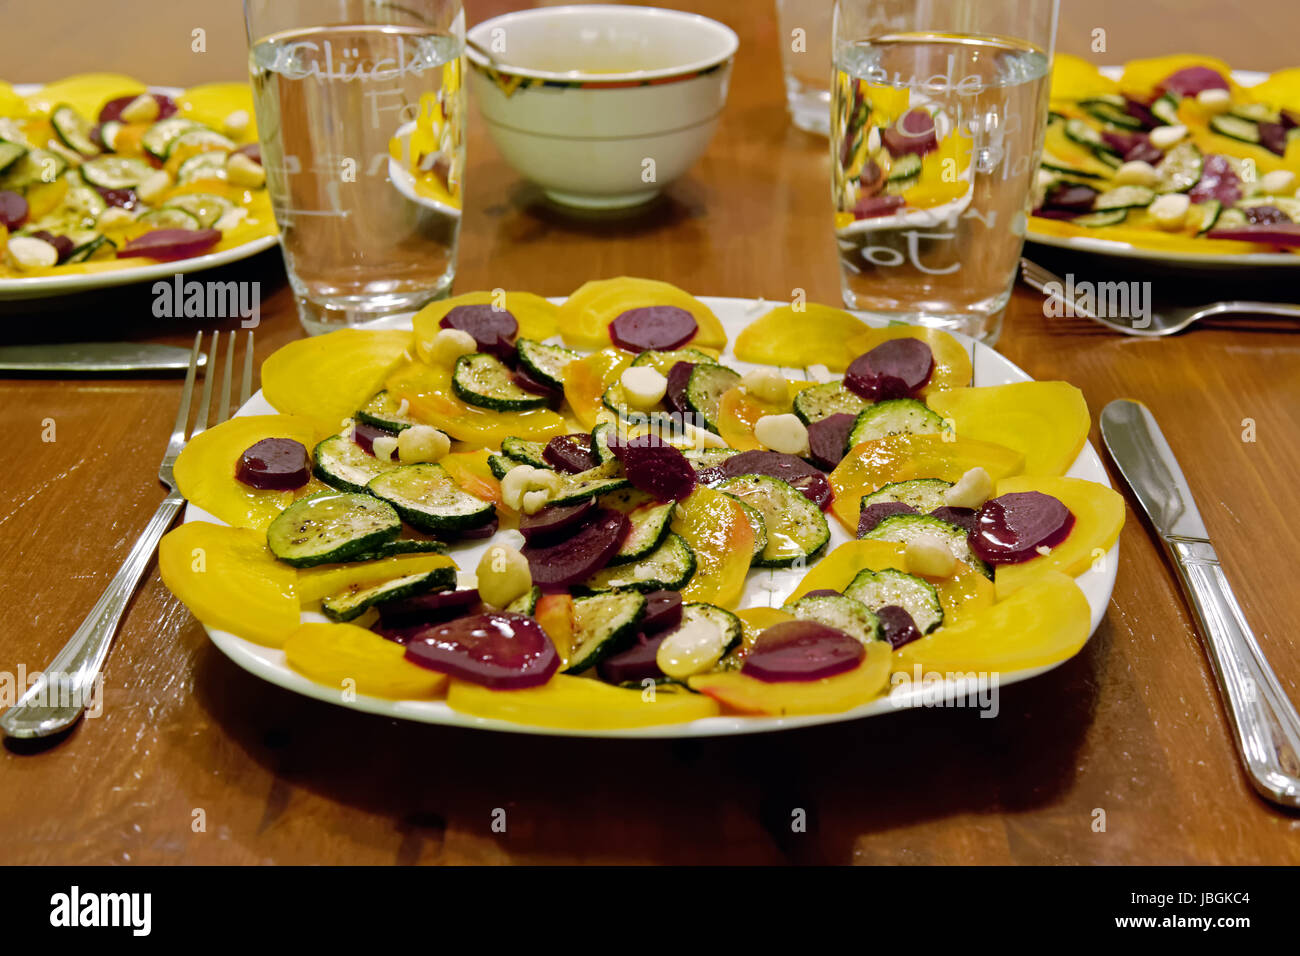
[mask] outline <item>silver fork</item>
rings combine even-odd
[[[1049,270],[1023,257],[1021,263],[1021,274],[1026,284],[1070,308],[1074,314],[1089,319],[1110,329],[1134,336],[1159,337],[1174,334],[1207,317],[1231,314],[1275,315],[1300,319],[1300,305],[1251,301],[1221,301],[1197,307],[1167,307],[1162,311],[1139,319],[1107,316],[1069,299],[1065,293],[1065,282]]]
[[[88,616],[28,691],[0,719],[0,729],[13,738],[39,738],[59,733],[75,723],[88,705],[120,620],[148,565],[161,538],[175,518],[185,501],[174,480],[173,466],[186,441],[190,407],[202,351],[203,332],[196,334],[176,420],[159,472],[159,480],[170,490]],[[221,335],[216,332],[208,352],[199,405],[190,439],[204,431],[208,422]],[[237,335],[231,331],[214,424],[229,419]],[[245,345],[239,405],[249,401],[252,379],[253,334],[248,332]]]

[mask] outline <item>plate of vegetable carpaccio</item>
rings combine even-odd
[[[563,301],[504,291],[461,294],[379,327],[347,329],[286,344],[262,365],[262,389],[230,420],[193,437],[174,467],[189,510],[158,549],[161,578],[235,663],[274,684],[346,707],[418,721],[510,731],[587,736],[702,736],[765,731],[871,716],[1042,673],[1075,655],[1101,620],[1113,585],[1124,505],[1087,440],[1090,418],[1081,392],[1064,382],[1036,382],[987,346],[915,325],[882,325],[830,306],[697,297],[662,281],[623,277],[588,282]]]
[[[1077,250],[1167,262],[1226,267],[1295,266],[1300,245],[1300,68],[1268,74],[1232,71],[1224,61],[1205,56],[1181,55],[1134,61],[1119,69],[1100,69],[1079,58],[1058,53],[1053,65],[1050,112],[1027,239],[1035,242]]]
[[[0,299],[35,298],[148,280],[219,266],[264,251],[276,243],[277,231],[265,183],[249,85],[221,82],[184,89],[149,87],[129,76],[85,73],[42,86],[0,84]]]

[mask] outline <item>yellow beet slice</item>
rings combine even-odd
[[[1132,60],[1127,63],[1118,82],[1120,93],[1144,101],[1154,94],[1158,84],[1177,71],[1193,66],[1205,66],[1220,73],[1234,92],[1239,89],[1231,77],[1231,69],[1225,61],[1215,57],[1196,54],[1177,54],[1165,56]]]
[[[933,394],[927,402],[936,413],[953,421],[953,429],[958,436],[996,443],[1020,452],[1024,455],[1023,473],[1029,475],[1062,475],[1069,469],[1086,442],[1090,424],[1089,412],[1082,391],[1064,381],[1033,381],[986,387],[950,389]]]
[[[793,602],[813,590],[828,589],[843,592],[860,571],[891,568],[907,571],[904,545],[892,542],[858,539],[840,545],[811,568],[787,601]],[[924,576],[936,589],[947,621],[992,604],[995,598],[994,584],[980,572],[958,561],[957,572],[946,578]]]
[[[122,74],[106,73],[84,73],[70,76],[46,85],[26,98],[27,105],[33,112],[48,115],[58,105],[67,104],[75,108],[81,115],[92,123],[97,121],[100,109],[110,100],[123,96],[134,96],[147,91],[146,86],[137,79]]]
[[[536,726],[584,730],[614,730],[686,722],[718,715],[718,705],[708,697],[658,688],[651,694],[646,691],[616,687],[591,679],[557,674],[544,686],[520,690],[493,690],[464,681],[452,680],[446,701],[453,710],[474,716]]]
[[[284,491],[256,489],[237,480],[235,476],[237,463],[245,450],[265,438],[286,438],[301,442],[310,454],[318,439],[318,429],[310,419],[289,415],[239,416],[205,430],[186,444],[173,467],[182,494],[191,502],[227,524],[264,531],[273,519],[298,497],[325,489],[313,479],[299,489]]]
[[[238,144],[257,141],[258,135],[251,85],[243,82],[221,82],[197,85],[186,89],[176,100],[179,114],[205,124],[219,131],[224,131],[225,120],[234,112],[243,111],[248,115],[248,130],[243,134],[234,138]]]
[[[634,358],[632,354],[612,347],[607,347],[571,362],[565,368],[564,396],[575,416],[586,431],[592,429],[606,410],[601,400],[604,391],[618,379]]]
[[[462,490],[483,500],[490,501],[499,508],[505,508],[502,498],[499,480],[492,474],[488,461],[491,453],[485,449],[479,449],[474,451],[454,452],[443,457],[439,462]]]
[[[853,339],[851,347],[855,357],[866,353],[884,342],[900,338],[913,338],[926,342],[932,351],[934,364],[930,379],[920,391],[920,396],[928,402],[929,397],[942,390],[969,385],[972,375],[972,363],[968,348],[947,332],[922,326],[898,325],[870,329]]]
[[[193,522],[177,527],[164,536],[158,547],[159,574],[168,588],[205,625],[270,647],[279,647],[300,622],[300,608],[295,590],[296,570],[276,560],[266,547],[264,534],[245,528],[236,528],[204,522]]]
[[[696,560],[696,571],[682,593],[683,600],[690,602],[703,602],[731,608],[738,602],[744,590],[753,552],[754,532],[741,506],[729,496],[701,485],[696,487],[688,497],[677,504],[671,524],[672,530],[683,537],[694,553]]]
[[[1098,68],[1088,61],[1070,54],[1056,53],[1053,58],[1050,81],[1050,100],[1075,100],[1092,96],[1113,95],[1118,93],[1118,84],[1101,73]]]
[[[280,412],[308,417],[327,435],[339,431],[343,421],[351,416],[382,388],[385,379],[408,351],[412,341],[411,333],[398,330],[343,329],[324,335],[296,340],[280,348],[264,362],[261,370],[263,394],[267,401]]]
[[[853,351],[853,341],[871,330],[868,325],[844,310],[815,303],[807,303],[801,311],[789,305],[777,307],[748,325],[736,339],[734,350],[737,358],[743,361],[789,368],[821,364],[836,372],[843,372],[860,352]]]
[[[1023,588],[1045,572],[1060,572],[1073,577],[1083,573],[1116,542],[1125,520],[1125,503],[1123,497],[1112,489],[1098,483],[1076,478],[1037,476],[1017,476],[1000,480],[996,484],[996,495],[1028,491],[1038,491],[1059,499],[1074,514],[1075,522],[1067,537],[1047,554],[1022,563],[1001,565],[996,568],[994,580],[997,596],[1001,600]]]
[[[890,646],[882,641],[867,644],[862,662],[851,671],[814,681],[786,682],[764,682],[735,670],[694,676],[687,680],[691,688],[717,700],[731,709],[744,713],[780,716],[842,712],[866,703],[878,696],[887,686],[891,660]]]
[[[1086,598],[1072,579],[1055,571],[1043,571],[1036,579],[1010,597],[950,625],[946,623],[931,634],[900,648],[893,656],[893,669],[911,673],[918,664],[923,672],[954,673],[984,672],[1006,673],[1054,663],[1071,657],[1087,642],[1091,614]]]
[[[788,380],[789,393],[786,401],[775,403],[758,398],[739,385],[725,391],[719,401],[718,422],[718,433],[727,446],[741,451],[759,449],[763,447],[754,437],[754,427],[760,417],[792,412],[794,395],[817,382]]]
[[[1300,68],[1289,68],[1274,72],[1262,82],[1253,87],[1248,88],[1247,94],[1252,101],[1266,104],[1276,108],[1284,108],[1300,112]]]
[[[451,368],[431,366],[417,360],[408,362],[395,369],[382,385],[397,399],[406,399],[413,416],[474,447],[499,447],[501,439],[512,436],[543,442],[568,432],[563,416],[545,408],[514,412],[495,412],[469,405],[459,399],[451,388]]]
[[[621,313],[638,308],[659,305],[675,306],[690,312],[698,325],[697,333],[685,344],[722,349],[727,344],[727,337],[717,316],[698,299],[674,285],[663,281],[623,276],[614,278],[589,281],[573,292],[559,308],[558,319],[561,334],[569,346],[587,349],[600,349],[612,345],[608,327]]]
[[[357,694],[394,699],[428,699],[441,696],[449,682],[446,676],[406,661],[404,647],[361,627],[345,623],[313,623],[301,624],[284,643],[285,660],[291,667],[317,683],[334,688],[342,695],[351,691]]]
[[[543,297],[529,292],[502,290],[500,294],[485,290],[466,293],[425,305],[413,318],[414,331],[419,341],[431,341],[440,329],[439,322],[453,309],[463,305],[500,305],[514,317],[519,326],[518,337],[539,340],[554,336],[558,329],[558,307]]]
[[[849,533],[856,536],[861,497],[888,483],[916,478],[939,478],[955,483],[970,467],[984,467],[994,481],[1021,472],[1025,457],[1019,452],[998,444],[959,437],[947,442],[942,434],[918,435],[900,435],[863,443],[853,447],[829,476],[834,496],[831,509]]]
[[[567,666],[573,643],[573,602],[570,594],[543,594],[538,601],[533,616],[551,640],[561,658],[562,666]]]
[[[368,585],[412,574],[424,573],[445,567],[457,567],[450,556],[433,553],[412,553],[396,555],[371,561],[321,565],[297,570],[296,592],[303,609],[311,607],[324,598],[351,588]]]

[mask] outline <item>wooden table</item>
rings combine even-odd
[[[386,721],[301,698],[264,683],[229,663],[153,574],[139,592],[106,668],[106,711],[49,746],[9,746],[0,757],[0,863],[610,862],[615,863],[1079,863],[1300,862],[1295,819],[1258,801],[1242,778],[1206,660],[1171,573],[1139,518],[1130,512],[1112,604],[1099,631],[1075,659],[1044,677],[1003,690],[999,719],[981,720],[971,711],[931,710],[777,735],[680,742],[587,741],[489,734]],[[576,222],[547,207],[517,181],[475,122],[458,289],[505,286],[563,295],[589,277],[629,273],[668,279],[698,293],[786,299],[797,286],[824,302],[839,300],[828,207],[826,144],[789,127],[784,114],[771,3],[682,3],[726,20],[742,34],[728,107],[709,155],[652,210],[634,221]],[[1115,396],[1136,396],[1151,407],[1181,458],[1245,609],[1288,692],[1299,698],[1300,652],[1290,639],[1300,606],[1292,564],[1300,550],[1293,505],[1300,444],[1295,404],[1300,365],[1298,330],[1207,329],[1169,341],[1136,341],[1044,317],[1039,297],[1017,289],[1000,349],[1037,378],[1063,378],[1083,388],[1094,414]],[[43,667],[87,611],[162,495],[154,476],[180,391],[176,380],[0,380],[5,479],[0,494],[0,667]],[[241,75],[243,50],[237,11],[191,0],[160,6],[133,0],[143,15],[88,19],[96,3],[77,1],[88,13],[0,37],[0,60],[14,80],[50,78],[87,67],[126,69],[166,83]],[[1061,22],[1062,47],[1085,52],[1094,26],[1109,27],[1110,59],[1195,46],[1222,8],[1205,3],[1071,3]],[[148,287],[48,307],[8,309],[6,339],[133,335],[184,344],[194,332],[186,322],[150,319]],[[1280,68],[1292,55],[1286,2],[1256,3],[1232,31],[1215,29],[1222,54],[1243,67]],[[301,334],[275,253],[224,275],[264,282],[259,356]],[[207,54],[190,53],[190,29],[206,26]],[[1198,280],[1153,277],[1155,296]],[[807,833],[791,833],[792,811],[807,811]],[[507,811],[507,832],[490,829],[497,808]],[[1256,441],[1242,441],[1245,420],[1254,421]],[[472,21],[494,12],[472,3]],[[52,419],[56,441],[41,440]]]

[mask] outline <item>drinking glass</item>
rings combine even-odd
[[[830,119],[830,80],[832,68],[831,45],[834,0],[776,0],[778,24],[787,107],[794,125],[810,133],[829,135]]]
[[[455,273],[465,160],[464,13],[459,0],[245,0],[249,61],[262,154],[288,275],[304,329],[313,334],[415,308],[448,292]]]
[[[844,302],[850,307],[971,335],[992,344],[999,335],[1023,243],[1047,116],[1049,76],[1057,19],[1058,0],[837,0],[834,23],[834,66],[831,119],[832,187]]]

